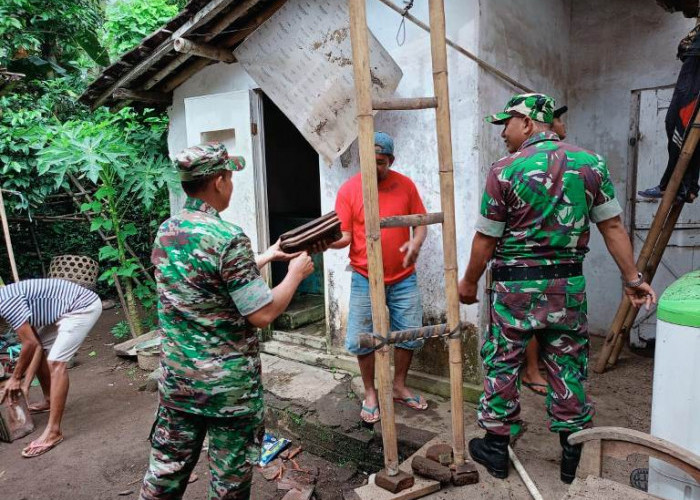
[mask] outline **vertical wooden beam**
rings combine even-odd
[[[671,212],[684,175],[700,139],[700,112],[696,112],[693,121],[689,126],[689,131],[683,145],[681,152],[663,196],[642,249],[637,260],[637,269],[641,272],[648,272],[647,267],[653,251],[668,220],[668,216]],[[623,336],[622,327],[627,316],[630,312],[631,302],[624,296],[606,338],[594,368],[597,373],[603,373],[619,341],[619,337]],[[664,244],[660,254],[666,249]],[[620,352],[621,347],[616,350]]]
[[[448,327],[451,331],[459,326],[459,304],[456,247],[453,165],[447,63],[444,0],[429,0],[429,12],[434,93],[437,100],[436,116],[438,153],[440,176],[441,210],[444,214],[443,233],[444,269]],[[463,410],[461,336],[449,340],[449,360],[451,395],[451,410],[454,458],[456,466],[464,463],[465,449]]]
[[[378,186],[374,140],[368,34],[365,0],[349,0],[350,26],[356,96],[357,118],[359,130],[358,136],[363,194],[368,264],[373,322],[374,328],[382,337],[387,337],[389,333],[384,281],[378,200]],[[382,417],[381,421],[385,468],[388,475],[393,476],[398,475],[398,457],[392,389],[392,378],[389,359],[389,347],[385,346],[375,352],[375,358],[379,383],[379,404]]]
[[[2,191],[0,188],[0,216],[7,250],[12,274],[14,281],[19,283],[19,277],[16,265],[12,244],[7,217],[5,209],[4,200],[2,195]]]

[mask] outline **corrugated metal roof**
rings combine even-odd
[[[153,98],[152,103],[139,103],[151,107],[164,106],[174,89],[204,67],[216,61],[198,56],[176,52],[174,42],[178,37],[199,43],[204,43],[231,51],[279,8],[287,0],[191,0],[182,11],[162,27],[144,39],[137,47],[126,53],[102,72],[80,97],[80,101],[94,108],[105,105],[112,107],[130,103],[129,92],[136,92],[146,99]]]

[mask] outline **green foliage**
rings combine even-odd
[[[114,337],[119,340],[125,339],[131,336],[130,328],[127,321],[121,321],[111,328],[111,332]]]
[[[100,0],[3,0],[0,4],[0,65],[25,72],[32,76],[49,75],[63,72],[66,66],[75,66],[71,62],[78,58],[80,52],[85,52],[96,64],[109,65],[108,54],[99,42],[98,31],[103,21],[103,14]]]
[[[117,0],[107,6],[107,20],[104,25],[106,43],[113,58],[137,46],[141,40],[166,23],[179,12],[179,8],[172,1],[164,0]]]

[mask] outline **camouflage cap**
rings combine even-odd
[[[240,156],[230,156],[226,148],[222,143],[216,142],[211,142],[187,148],[177,154],[173,163],[178,172],[181,181],[190,181],[207,176],[223,170],[240,171],[245,167],[245,159]]]
[[[529,94],[522,94],[513,96],[506,105],[503,112],[488,116],[484,119],[488,122],[494,124],[501,124],[513,117],[529,117],[535,121],[552,124],[555,104],[554,99],[544,94],[534,93]]]

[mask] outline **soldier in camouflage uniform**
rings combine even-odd
[[[221,219],[218,213],[227,208],[233,190],[232,172],[244,168],[244,158],[230,157],[222,144],[210,143],[188,148],[177,155],[175,162],[187,199],[183,210],[163,223],[158,231],[152,255],[159,298],[158,314],[162,332],[161,377],[159,381],[160,403],[151,434],[152,447],[149,466],[139,495],[142,500],[182,498],[190,475],[199,457],[205,435],[209,434],[210,499],[249,499],[253,464],[258,460],[263,432],[263,399],[256,327],[265,327],[287,307],[299,283],[314,270],[307,253],[294,257],[283,282],[271,291],[260,275],[259,268],[272,260],[289,260],[292,256],[282,253],[277,243],[255,259],[248,238],[239,227]]]
[[[567,443],[569,434],[592,425],[594,409],[584,390],[589,348],[585,286],[582,265],[590,235],[590,222],[596,223],[621,271],[626,293],[635,306],[656,302],[655,294],[636,269],[628,236],[620,219],[621,210],[604,159],[599,155],[562,142],[551,129],[555,101],[539,93],[513,96],[503,112],[486,118],[490,123],[505,125],[502,135],[511,154],[492,165],[488,175],[468,268],[459,284],[460,298],[466,304],[477,302],[477,283],[491,260],[490,323],[481,351],[485,371],[484,389],[478,409],[479,425],[486,430],[486,438],[470,440],[470,455],[496,477],[507,478],[509,462],[507,448],[511,436],[519,433],[521,425],[519,395],[521,369],[528,343],[535,335],[541,344],[550,387],[547,403],[551,431],[559,433],[562,447],[561,479],[571,483],[580,457],[580,448]]]

